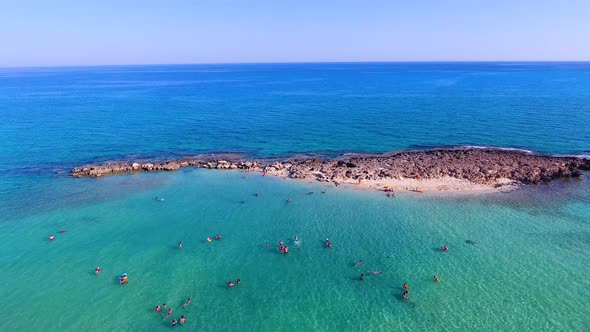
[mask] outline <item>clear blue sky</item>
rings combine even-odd
[[[555,60],[590,61],[590,0],[430,0],[382,1],[360,0],[355,1],[257,0],[244,1],[206,0],[143,0],[139,1],[113,0],[3,0],[0,6],[0,67],[70,65],[255,62],[404,61],[432,61]]]

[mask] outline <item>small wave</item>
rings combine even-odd
[[[569,157],[582,159],[586,159],[590,160],[590,153],[586,152],[581,152],[583,153],[573,154],[559,155],[555,155],[553,156],[564,157]]]
[[[505,147],[487,146],[467,145],[461,145],[463,146],[458,146],[455,148],[462,149],[491,149],[495,150],[512,151],[525,153],[530,154],[535,154],[535,152],[526,149],[516,148]]]

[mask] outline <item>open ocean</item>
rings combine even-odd
[[[131,66],[72,68],[0,68],[0,267],[1,331],[164,331],[173,327],[154,307],[165,302],[173,309],[173,318],[188,317],[183,329],[206,331],[583,331],[590,326],[590,185],[589,176],[521,189],[508,194],[435,196],[405,195],[390,200],[381,193],[338,188],[326,184],[282,180],[251,173],[186,169],[173,173],[126,175],[94,179],[70,179],[68,170],[85,163],[132,158],[165,158],[214,152],[239,152],[256,159],[300,155],[333,156],[349,152],[371,152],[453,146],[491,146],[560,155],[590,156],[590,63],[501,63],[349,63]],[[401,286],[406,281],[410,288],[410,302],[403,302]],[[291,248],[287,256],[277,253],[279,239]],[[129,283],[121,287],[117,280],[121,273],[129,274]],[[359,275],[374,270],[384,272],[359,281]],[[228,290],[226,283],[239,277],[242,284]],[[333,240],[333,249],[323,248],[325,238]],[[184,309],[179,306],[190,296],[194,302]],[[222,241],[205,241],[216,234],[222,235]],[[450,248],[446,254],[436,249],[443,244]],[[296,233],[301,239],[299,246],[291,240]],[[94,275],[94,267],[101,266],[102,274]],[[440,284],[432,281],[433,274],[441,278]],[[361,258],[365,264],[352,267]]]

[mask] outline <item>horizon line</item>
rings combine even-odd
[[[403,64],[409,64],[413,63],[420,64],[433,64],[456,63],[590,63],[590,60],[450,60],[406,61],[403,60],[399,61],[294,61],[290,62],[280,61],[258,62],[217,62],[173,63],[157,63],[135,64],[130,63],[114,64],[98,64],[78,65],[74,64],[70,65],[51,65],[29,66],[0,66],[0,69],[32,69],[55,68],[86,68],[109,67],[155,66],[177,66],[220,65],[263,65],[313,64]]]

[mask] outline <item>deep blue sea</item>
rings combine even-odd
[[[84,163],[132,158],[163,158],[214,152],[238,152],[257,158],[290,156],[295,154],[332,156],[348,152],[369,152],[465,145],[523,149],[545,154],[590,155],[590,63],[352,63],[185,65],[0,69],[0,297],[3,301],[2,331],[165,330],[171,323],[153,311],[155,305],[166,301],[175,305],[175,313],[186,315],[190,330],[282,331],[437,330],[571,331],[590,326],[590,181],[586,178],[483,197],[402,197],[392,202],[376,194],[330,188],[327,195],[304,195],[326,189],[319,184],[290,183],[237,172],[219,173],[188,169],[172,174],[127,175],[100,179],[72,179],[66,172]],[[292,238],[296,233],[304,240],[285,257],[262,245]],[[401,301],[399,286],[406,281],[412,288],[412,302]],[[244,283],[228,292],[226,281],[240,276]],[[321,245],[326,236],[334,239],[336,249],[328,252]],[[128,271],[130,284],[120,287],[115,277]],[[383,270],[362,283],[356,277],[371,270]],[[223,242],[207,243],[204,238],[223,232]],[[196,299],[188,308],[178,308],[187,295]],[[435,248],[444,243],[452,249],[443,256]],[[366,267],[352,268],[357,259],[364,259]],[[441,275],[442,283],[432,284],[432,274]],[[92,271],[100,264],[104,272],[98,277]],[[186,244],[181,253],[176,247],[179,240]],[[167,197],[165,202],[153,201],[153,196]],[[56,241],[48,242],[46,236],[56,233]],[[479,245],[467,245],[465,239],[475,240]],[[294,204],[283,204],[288,196]]]

